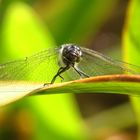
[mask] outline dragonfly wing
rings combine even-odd
[[[85,73],[90,76],[108,75],[115,74],[125,74],[129,73],[134,74],[139,74],[140,72],[140,67],[138,66],[133,65],[125,62],[115,60],[100,53],[86,48],[81,48],[83,53],[82,59],[81,59],[80,63],[77,64],[77,67]],[[73,69],[71,68],[67,73],[67,77],[72,80],[79,79],[80,77],[78,73]]]
[[[105,75],[116,74],[122,74],[126,73],[137,74],[140,72],[140,67],[138,66],[133,65],[125,62],[119,61],[116,60],[106,56],[100,53],[86,48],[82,48],[83,54],[83,58],[81,62],[82,63],[79,63],[78,67],[83,71],[84,71],[91,76]]]
[[[34,55],[26,58],[22,60],[14,61],[3,64],[0,65],[0,80],[3,81],[10,81],[12,82],[20,80],[25,81],[23,80],[31,81],[36,82],[34,81],[50,82],[52,77],[51,73],[56,73],[57,70],[56,69],[57,66],[56,65],[58,60],[58,56],[59,50],[58,48],[53,48],[55,49],[51,49],[45,50]],[[54,72],[50,72],[53,71],[54,69]]]

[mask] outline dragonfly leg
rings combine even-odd
[[[59,74],[61,74],[70,68],[70,66],[65,66],[67,67],[60,67],[57,73],[53,78],[51,81],[51,84],[53,84],[58,76],[62,78],[63,81],[65,79]]]
[[[64,78],[60,75],[60,71],[62,73],[61,71],[65,68],[64,67],[60,67],[58,70],[57,74],[55,75],[51,81],[51,83],[45,83],[44,86],[48,85],[49,84],[53,84],[55,81],[58,75],[61,79],[62,77],[62,81]]]
[[[89,75],[85,73],[77,67],[74,66],[73,68],[74,68],[76,72],[80,75],[80,77],[84,76],[85,77],[91,77]]]
[[[60,74],[59,76],[62,80],[61,79],[61,83],[64,79]]]
[[[64,67],[60,67],[60,68],[57,73],[59,73],[62,69],[63,71]],[[59,74],[58,76],[62,79],[61,82],[65,79]]]

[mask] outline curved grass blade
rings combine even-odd
[[[140,76],[138,75],[107,75],[105,76],[100,76],[88,78],[72,81],[61,83],[54,84],[45,86],[46,87],[42,86],[42,83],[30,83],[30,85],[28,88],[24,86],[24,82],[21,81],[20,83],[19,80],[15,86],[15,87],[10,87],[15,89],[15,88],[16,86],[17,90],[18,91],[8,92],[9,90],[8,88],[2,89],[6,91],[0,94],[0,106],[3,106],[18,100],[21,99],[26,96],[33,95],[44,95],[49,94],[68,93],[106,93],[123,94],[135,96],[139,96],[140,94]],[[25,90],[21,92],[22,91],[18,90],[22,88],[26,88],[26,92]]]

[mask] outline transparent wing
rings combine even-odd
[[[3,64],[0,65],[0,81],[7,81],[12,85],[13,82],[16,81],[20,80],[21,81],[27,81],[40,82],[38,81],[46,82],[50,82],[53,76],[57,71],[56,64],[58,64],[58,58],[59,48],[50,48],[52,49],[45,50],[34,55],[30,57],[26,57],[26,58],[22,60],[14,61]]]
[[[115,74],[129,73],[136,74],[140,73],[140,67],[138,66],[133,65],[125,62],[119,61],[116,60],[106,56],[98,52],[84,48],[82,48],[83,53],[83,57],[82,61],[84,61],[80,63],[79,67],[84,70],[84,68],[82,68],[83,64],[87,62],[88,64],[88,61],[90,65],[85,70],[90,75],[94,76],[98,75]]]
[[[115,60],[100,53],[86,48],[81,48],[83,53],[83,55],[82,59],[78,65],[76,66],[82,71],[90,76],[108,75],[113,74],[121,74],[125,73],[134,74],[139,74],[140,72],[140,67],[138,66],[133,65],[128,63]],[[80,78],[80,76],[71,68],[67,74],[69,78],[73,80],[76,79]]]
[[[0,65],[0,81],[4,81],[0,83],[0,92],[4,91],[3,90],[3,86],[12,86],[18,81],[26,81],[26,85],[28,86],[28,81],[39,82],[41,81],[43,86],[43,83],[50,83],[52,79],[57,72],[60,66],[58,64],[59,58],[59,52],[60,48],[53,48],[55,49],[51,49],[45,50],[34,55],[30,57],[28,57],[22,60],[14,61]],[[114,60],[102,54],[95,51],[84,48],[81,48],[83,53],[83,56],[81,61],[77,65],[78,68],[90,76],[104,75],[111,74],[120,74],[125,72],[135,74],[139,74],[140,70],[140,67],[123,62]],[[70,69],[61,75],[64,77],[64,81],[73,80],[81,78],[77,72],[72,68],[70,68]],[[26,88],[22,89],[23,90]]]

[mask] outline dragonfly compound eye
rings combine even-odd
[[[62,61],[65,63],[63,64],[70,65],[72,64],[73,65],[76,63],[80,62],[81,56],[82,56],[82,52],[80,48],[80,47],[77,46],[72,44],[67,44],[63,46],[62,55]]]

